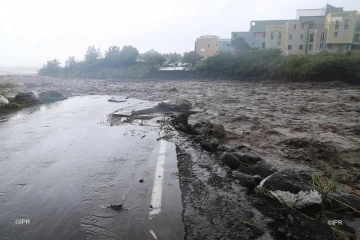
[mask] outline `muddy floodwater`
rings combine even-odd
[[[156,104],[148,101],[130,98],[126,102],[116,103],[106,101],[112,96],[94,96],[72,97],[64,101],[23,110],[14,114],[1,116],[0,125],[0,166],[0,239],[154,239],[154,235],[161,239],[183,239],[183,226],[181,220],[182,207],[177,172],[175,145],[164,141],[157,141],[161,133],[155,121],[149,121],[145,124],[134,123],[117,126],[110,126],[107,121],[107,115],[119,109],[135,109]],[[152,196],[157,189],[153,188],[155,178],[163,177],[163,183],[161,207],[155,214],[151,215]],[[164,165],[163,175],[155,176],[160,146],[162,148]],[[122,207],[119,212],[107,207],[113,204],[119,204],[125,196]]]
[[[326,83],[258,83],[218,81],[125,81],[50,78],[33,76],[2,76],[0,80],[0,88],[10,96],[20,91],[30,90],[36,92],[52,89],[59,90],[66,96],[72,96],[92,94],[115,94],[157,101],[181,97],[189,100],[197,107],[206,110],[189,118],[191,123],[201,120],[209,120],[224,126],[228,134],[227,146],[233,147],[244,145],[256,150],[269,161],[276,163],[279,167],[308,168],[322,171],[329,176],[335,173],[344,191],[360,194],[360,124],[360,87],[337,82]]]

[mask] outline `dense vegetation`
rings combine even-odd
[[[360,77],[360,53],[354,52],[349,52],[346,54],[332,54],[327,52],[323,52],[313,55],[290,55],[286,56],[282,55],[280,50],[276,49],[261,50],[251,49],[252,50],[239,54],[221,53],[207,59],[196,65],[195,70],[200,78],[223,79],[248,79],[271,80],[284,80],[291,81],[312,80],[316,81],[337,80],[353,80]]]
[[[78,61],[73,57],[69,57],[63,68],[58,60],[48,61],[39,71],[39,75],[48,76],[61,76],[70,77],[93,78],[132,79],[142,79],[147,78],[147,74],[153,72],[158,67],[167,64],[183,62],[188,63],[194,66],[191,70],[197,75],[190,75],[205,79],[236,79],[259,80],[312,81],[343,80],[345,81],[359,79],[360,75],[360,53],[356,52],[349,52],[345,54],[333,54],[326,52],[322,52],[314,55],[310,54],[306,55],[294,55],[284,56],[279,49],[275,49],[259,50],[255,48],[250,48],[240,37],[237,41],[232,42],[234,53],[220,53],[214,56],[201,60],[201,56],[194,52],[185,53],[184,56],[175,53],[165,54],[161,54],[154,50],[139,54],[138,50],[131,46],[125,46],[121,49],[115,45],[109,48],[102,57],[101,51],[93,46],[89,47],[85,55],[83,61]]]
[[[175,53],[161,54],[153,49],[141,54],[140,55],[137,49],[131,46],[124,46],[122,49],[117,46],[110,46],[103,56],[99,48],[95,48],[95,46],[90,46],[84,56],[84,60],[78,61],[72,56],[65,62],[65,66],[61,68],[61,64],[57,59],[47,62],[39,71],[39,75],[46,76],[92,78],[133,79],[143,79],[147,73],[156,68],[163,65],[165,62],[170,63],[179,63],[182,59],[182,55]]]

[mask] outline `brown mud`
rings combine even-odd
[[[74,79],[16,76],[2,76],[0,80],[0,88],[8,97],[22,91],[42,92],[48,90],[58,90],[68,97],[80,95],[102,94],[136,98],[155,101],[183,98],[191,102],[195,108],[203,109],[204,111],[190,116],[189,123],[194,126],[204,121],[204,130],[208,127],[206,123],[212,122],[212,135],[220,140],[220,144],[227,149],[248,148],[260,154],[266,161],[275,165],[279,170],[289,168],[316,171],[328,177],[335,177],[340,184],[339,190],[360,196],[360,87],[336,82],[327,83],[260,83],[217,81],[121,81]],[[335,235],[327,224],[312,220],[300,213],[285,207],[275,200],[262,197],[240,186],[231,176],[231,172],[218,161],[219,157],[214,153],[203,151],[204,147],[195,145],[183,134],[184,139],[174,140],[177,145],[178,163],[184,210],[183,218],[188,239],[334,239]]]

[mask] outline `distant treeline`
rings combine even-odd
[[[201,56],[193,52],[185,53],[184,56],[175,53],[165,54],[161,54],[153,50],[140,54],[136,48],[130,46],[126,46],[121,49],[115,46],[109,48],[103,57],[99,49],[93,46],[88,48],[83,61],[76,61],[74,57],[69,57],[63,68],[58,60],[48,61],[39,71],[39,75],[105,79],[109,78],[116,79],[138,79],[155,78],[162,75],[156,73],[156,68],[164,64],[165,62],[172,63],[184,62],[192,65],[192,73],[181,75],[177,73],[176,79],[179,76],[189,76],[201,79],[221,79],[244,80],[272,80],[295,81],[329,81],[333,80],[348,81],[358,81],[360,74],[360,52],[348,52],[345,54],[332,54],[326,51],[313,55],[303,55],[299,54],[284,56],[279,49],[275,49],[259,50],[255,48],[246,49],[246,51],[238,51],[235,53],[220,53],[208,58],[201,60]]]
[[[176,53],[161,54],[155,50],[151,50],[141,54],[137,49],[131,46],[125,46],[121,49],[117,46],[112,46],[106,51],[104,57],[98,48],[93,47],[95,46],[90,46],[84,56],[84,60],[78,62],[74,57],[70,57],[65,63],[65,67],[62,67],[60,62],[56,59],[47,62],[39,71],[39,75],[44,76],[69,77],[78,78],[90,78],[105,79],[109,78],[116,79],[142,79],[146,77],[148,73],[160,66],[164,66],[165,62],[169,64],[177,64],[183,62],[195,64],[195,62],[202,58],[194,52],[185,53],[184,56]]]

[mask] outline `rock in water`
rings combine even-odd
[[[0,97],[0,106],[3,106],[9,104],[9,100],[3,96],[1,94]]]
[[[262,161],[257,162],[254,167],[254,170],[261,176],[265,178],[272,174],[276,172],[278,170],[275,167],[270,164],[269,164],[262,160]]]
[[[19,93],[15,96],[14,101],[18,103],[33,104],[39,103],[40,101],[35,95],[33,92],[30,92],[26,93]]]
[[[223,153],[223,154],[220,159],[223,163],[224,163],[229,167],[234,170],[238,168],[240,166],[240,162],[239,161],[233,154],[227,153]]]
[[[172,101],[168,101],[162,102],[158,104],[158,108],[171,111],[184,111],[192,109],[192,105],[188,100],[184,99],[177,99],[179,100]]]
[[[50,91],[46,91],[39,94],[39,98],[42,103],[50,103],[63,100],[66,99],[61,92],[60,92],[53,90],[48,90]]]
[[[266,178],[260,183],[259,188],[264,188],[270,192],[273,197],[277,198],[280,202],[284,202],[289,205],[298,209],[303,209],[317,205],[322,204],[322,197],[317,188],[306,181],[309,179],[305,179],[297,172],[293,170],[282,170],[284,171],[277,172],[271,175]]]
[[[256,154],[252,153],[239,153],[237,152],[233,154],[239,159],[240,163],[246,164],[249,165],[253,165],[262,160],[261,157]]]
[[[247,188],[252,191],[253,190],[255,189],[256,185],[255,178],[249,175],[238,172],[233,172],[234,178],[238,180],[239,180],[240,185]]]
[[[327,195],[330,199],[334,199],[341,203],[351,207],[352,208],[360,212],[360,198],[354,195],[349,194],[341,192],[334,192],[332,193],[328,193]]]

